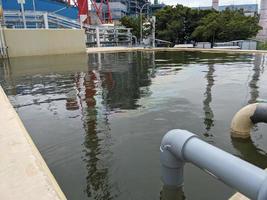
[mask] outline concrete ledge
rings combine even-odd
[[[66,198],[36,147],[17,114],[10,103],[3,90],[0,85],[0,159],[0,199],[7,200],[65,200]]]
[[[4,31],[7,47],[8,45],[8,52],[10,57],[30,56],[43,55],[67,54],[80,53],[84,53],[86,49],[86,37],[83,29],[4,29]]]
[[[201,52],[220,53],[231,53],[250,54],[267,54],[267,51],[265,50],[248,50],[228,49],[212,49],[192,48],[160,48],[162,47],[156,48],[152,48],[134,47],[101,47],[97,48],[87,48],[86,52],[89,53],[105,52],[105,53],[124,52],[143,51],[179,51],[186,52],[184,51],[195,52]]]
[[[250,199],[239,193],[237,193],[230,198],[228,199],[231,200],[250,200]]]

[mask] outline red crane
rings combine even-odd
[[[107,23],[112,23],[112,15],[109,3],[109,0],[73,0],[74,5],[78,8],[78,14],[81,21],[82,19],[83,23],[91,24],[91,12],[88,8],[88,1],[91,1],[92,8],[95,10],[97,16],[102,24]],[[106,14],[105,12],[104,8],[103,10],[103,5],[106,5],[107,9]],[[70,6],[71,2],[71,0],[67,0],[67,2]],[[104,17],[107,16],[107,18]]]

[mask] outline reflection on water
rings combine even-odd
[[[261,55],[257,54],[259,55],[255,55],[254,65],[253,70],[253,74],[249,83],[250,91],[250,95],[251,97],[248,103],[256,103],[257,99],[259,96],[258,86],[257,84],[260,78],[261,70],[263,70],[264,66],[264,60],[265,56]]]
[[[241,155],[241,157],[249,162],[254,164],[264,169],[267,168],[267,153],[263,150],[258,147],[257,146],[251,139],[252,138],[246,139],[231,138],[234,148],[236,148]],[[253,75],[252,73],[251,79],[249,83],[250,93],[250,97],[248,101],[248,104],[252,103],[256,103],[259,97],[260,96],[258,83],[260,79],[260,75],[265,72],[264,71],[265,61],[265,55],[257,54],[256,56],[255,54],[254,65],[252,70]]]
[[[185,200],[184,192],[183,191],[183,187],[179,187],[179,188],[167,186],[163,186],[160,196],[160,200]]]
[[[216,180],[204,177],[198,172],[190,171],[186,178],[185,190],[170,188],[161,185],[159,172],[158,147],[164,133],[173,128],[183,128],[197,133],[201,132],[218,147],[232,146],[239,152],[241,157],[261,167],[266,167],[267,159],[265,151],[259,148],[250,141],[230,140],[230,134],[225,134],[231,117],[242,106],[246,92],[250,91],[249,102],[254,102],[259,98],[267,98],[260,91],[262,85],[261,76],[265,75],[263,58],[249,55],[211,54],[192,52],[132,52],[130,53],[100,53],[84,55],[41,57],[11,59],[10,64],[1,62],[0,71],[0,81],[12,103],[19,113],[45,159],[69,199],[94,199],[98,200],[119,199],[157,199],[168,200],[189,199],[225,199],[233,193],[232,189],[225,186]],[[247,82],[248,72],[252,68],[253,74],[246,90],[242,89]],[[198,193],[192,183],[196,183],[200,180],[205,182],[198,184],[197,190],[206,192]],[[232,107],[223,106],[230,102]]]
[[[105,163],[110,155],[109,148],[110,143],[109,141],[110,137],[108,134],[109,128],[109,124],[105,109],[102,104],[102,102],[97,102],[101,96],[101,81],[97,75],[95,71],[89,71],[88,73],[79,75],[77,81],[77,85],[81,101],[83,126],[85,131],[84,150],[85,155],[84,155],[83,159],[86,164],[86,169],[88,170],[86,192],[88,196],[93,198],[97,200],[108,199],[108,200],[112,199],[116,195],[111,193],[111,187],[109,181],[108,172],[108,168]]]
[[[210,131],[210,130],[214,125],[214,115],[210,105],[212,101],[212,87],[214,84],[214,75],[215,69],[213,64],[209,64],[208,67],[208,71],[206,75],[207,82],[206,89],[204,96],[205,98],[203,102],[203,109],[205,114],[204,123],[206,126],[206,131],[204,134],[206,137],[211,136]]]
[[[249,162],[258,166],[264,169],[267,168],[267,153],[257,147],[250,138],[245,140],[244,139],[232,138],[232,143],[235,149],[236,148],[238,150],[241,155],[241,157],[248,161]]]

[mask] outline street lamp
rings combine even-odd
[[[142,44],[143,37],[142,32],[142,12],[145,6],[149,5],[151,3],[149,2],[146,3],[141,7],[140,12],[140,44]]]

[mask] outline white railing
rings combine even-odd
[[[36,12],[30,11],[25,11],[24,16],[25,14],[26,27],[24,27],[22,13],[18,11],[11,11],[8,10],[4,11],[4,23],[7,27],[16,28],[63,28],[76,29],[80,29],[81,27],[80,23],[77,21],[51,12],[47,12],[37,11]]]

